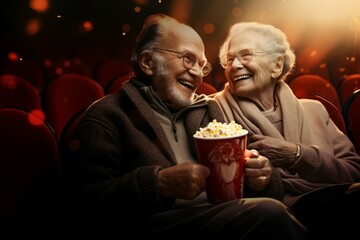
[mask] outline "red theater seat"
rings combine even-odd
[[[51,216],[55,216],[56,211],[59,207],[54,204],[57,198],[61,179],[61,170],[59,161],[57,140],[54,132],[43,120],[32,114],[25,111],[14,108],[2,108],[0,111],[0,137],[1,139],[0,150],[0,227],[4,235],[4,231],[8,231],[12,237],[17,236],[17,234],[24,234],[28,237],[34,232],[40,233],[48,229],[49,225],[55,224],[50,219]]]
[[[203,81],[199,86],[196,91],[197,94],[204,94],[209,95],[217,92],[216,88],[211,85],[210,84]]]
[[[108,94],[117,92],[121,89],[123,84],[127,81],[130,80],[131,76],[132,75],[127,74],[118,77],[109,82],[106,87],[104,91],[105,91],[105,94]]]
[[[344,105],[343,114],[343,115],[347,129],[347,132],[349,137],[352,141],[353,142],[356,149],[357,153],[360,153],[360,90],[356,90],[353,94],[350,95]]]
[[[288,83],[293,92],[298,98],[302,98],[307,96],[318,95],[323,97],[333,103],[339,110],[341,113],[342,108],[338,94],[334,86],[328,80],[317,75],[311,74],[306,74],[295,77]]]
[[[77,74],[63,74],[52,81],[44,91],[44,108],[47,120],[54,129],[59,138],[63,128],[68,120],[79,110],[85,108],[95,101],[104,96],[104,91],[101,85],[91,78]]]
[[[39,90],[28,81],[27,80],[12,74],[6,74],[4,75],[0,75],[0,107],[9,107],[21,109],[28,112],[32,112],[42,118],[44,117],[42,110],[41,96]]]
[[[340,94],[342,104],[344,104],[349,96],[352,95],[353,92],[359,89],[360,89],[360,74],[352,74],[343,78],[339,83],[339,96]]]
[[[131,71],[131,67],[130,62],[121,60],[119,59],[107,59],[99,63],[99,65],[95,67],[94,73],[94,77],[96,81],[97,81],[105,88],[112,81],[116,78],[124,75],[128,75]]]

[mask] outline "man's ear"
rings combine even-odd
[[[284,58],[283,56],[279,56],[276,60],[277,61],[273,64],[273,68],[271,73],[271,77],[274,78],[278,78],[281,74],[283,70],[284,64]]]
[[[151,76],[153,75],[153,65],[152,56],[152,52],[147,50],[145,50],[140,54],[139,59],[139,65],[142,70],[146,75]]]

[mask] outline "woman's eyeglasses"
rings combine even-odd
[[[240,64],[247,64],[251,62],[253,58],[253,56],[265,52],[259,51],[254,51],[250,49],[243,49],[236,55],[226,54],[220,59],[220,63],[223,68],[227,68],[231,66],[236,58],[242,63]]]
[[[196,56],[192,54],[187,52],[179,52],[177,51],[160,48],[154,48],[152,49],[157,50],[164,51],[174,53],[178,55],[178,57],[183,59],[183,64],[185,68],[190,69],[194,67],[197,62],[198,62],[199,65],[201,69],[202,75],[204,77],[208,75],[211,72],[212,68],[210,63],[206,61],[197,61]]]

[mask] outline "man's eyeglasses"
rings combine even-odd
[[[245,50],[241,50],[237,55],[226,54],[220,59],[220,63],[223,68],[227,68],[231,66],[236,58],[242,63],[240,64],[247,64],[252,61],[254,55],[262,53],[264,53],[265,52],[258,51],[254,51],[250,49],[243,49]]]
[[[160,48],[154,48],[152,49],[157,50],[164,51],[174,53],[178,55],[178,57],[183,59],[183,64],[185,68],[190,69],[194,67],[197,61],[201,69],[202,75],[204,77],[208,75],[211,72],[212,68],[210,63],[206,61],[200,61],[198,62],[196,57],[192,54],[187,52],[179,52],[177,51]]]

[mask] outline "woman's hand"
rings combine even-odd
[[[266,156],[274,167],[283,166],[291,166],[297,158],[295,158],[297,151],[297,145],[294,143],[279,139],[261,135],[255,134],[249,137],[250,142],[251,142],[248,146],[249,149],[256,149],[261,155]]]
[[[246,150],[245,155],[246,162],[245,165],[245,173],[244,178],[245,184],[249,187],[255,190],[260,191],[264,189],[266,187],[270,180],[272,172],[272,170],[270,166],[269,159],[263,156],[259,155],[259,153],[255,150]]]

